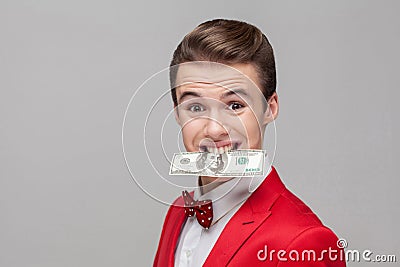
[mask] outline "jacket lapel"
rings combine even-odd
[[[270,208],[285,188],[278,175],[273,165],[270,173],[259,187],[245,202],[231,219],[225,227],[205,262],[203,266],[226,266],[241,247],[252,234],[271,214]]]
[[[179,197],[172,205],[165,220],[163,231],[161,235],[159,247],[156,258],[156,262],[154,262],[154,266],[159,266],[166,267],[164,266],[172,267],[174,266],[175,258],[175,250],[181,231],[186,219],[183,206],[184,202],[182,197]],[[193,196],[193,192],[189,193]]]
[[[171,218],[171,223],[169,224],[172,228],[169,236],[165,236],[168,243],[167,247],[166,247],[168,251],[168,266],[174,267],[175,255],[175,249],[180,235],[181,229],[184,224],[186,218],[182,208],[180,207],[175,207],[176,211]]]
[[[172,205],[169,210],[166,217],[160,239],[159,245],[153,266],[156,267],[174,267],[174,257],[175,249],[180,232],[181,228],[184,222],[185,216],[183,210],[184,209],[178,206],[183,203],[179,197]]]

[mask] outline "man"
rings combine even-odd
[[[192,193],[183,192],[183,196],[176,199],[166,216],[157,252],[154,261],[154,266],[345,266],[342,250],[338,249],[336,236],[329,228],[325,227],[314,213],[300,200],[285,187],[274,167],[270,166],[264,175],[253,179],[239,177],[229,178],[219,178],[207,176],[199,176],[199,187]],[[176,119],[182,129],[183,142],[187,151],[210,153],[221,156],[228,151],[240,149],[262,149],[265,127],[277,117],[279,107],[276,89],[276,75],[273,51],[265,35],[255,26],[240,21],[218,19],[202,23],[185,37],[174,52],[170,73],[172,98],[174,102]],[[201,210],[202,205],[213,211]],[[198,210],[194,211],[193,202]]]
[[[224,168],[225,164],[224,161],[228,161],[222,159],[227,157],[225,153],[217,155],[213,153],[204,152],[199,155],[199,156],[196,160],[196,165],[197,169],[204,171],[202,173],[206,172],[207,173],[211,175],[212,174],[221,172]]]

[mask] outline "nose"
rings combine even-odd
[[[213,140],[218,140],[228,135],[227,129],[225,129],[224,125],[220,122],[214,119],[208,118],[205,126],[204,129],[206,137],[207,137]]]

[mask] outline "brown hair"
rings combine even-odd
[[[186,62],[197,61],[211,61],[225,64],[246,63],[251,63],[257,70],[262,92],[267,101],[276,89],[276,71],[273,50],[266,36],[255,26],[241,21],[222,19],[215,19],[200,24],[191,32],[187,34],[179,44],[173,54],[170,66],[170,74],[171,94],[175,105],[178,105],[175,86],[176,77],[178,68],[173,66]]]

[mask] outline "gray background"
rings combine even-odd
[[[124,163],[121,145],[121,126],[125,107],[136,88],[149,76],[167,66],[173,50],[184,35],[202,21],[218,17],[242,19],[255,24],[267,34],[274,48],[277,62],[280,112],[277,122],[277,155],[274,164],[287,186],[303,199],[338,236],[346,238],[351,249],[370,249],[377,254],[396,254],[400,258],[398,233],[399,205],[397,168],[399,144],[398,106],[400,77],[398,70],[400,39],[399,1],[337,1],[195,1],[147,1],[142,4],[126,1],[0,1],[0,266],[151,266],[167,207],[145,195],[131,178]],[[365,263],[351,263],[347,266],[365,266]]]

